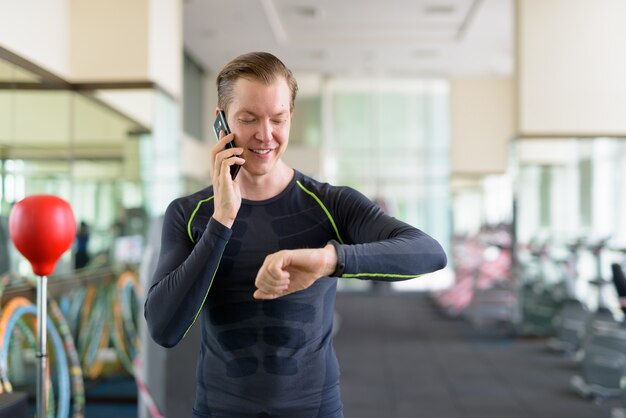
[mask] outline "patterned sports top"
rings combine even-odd
[[[337,187],[319,182],[296,171],[293,179],[285,190],[271,199],[260,201],[243,200],[232,230],[213,220],[213,188],[208,187],[194,194],[174,200],[165,213],[159,260],[145,304],[145,317],[153,340],[166,347],[175,346],[199,317],[202,334],[197,372],[197,391],[193,417],[208,418],[287,417],[291,418],[342,417],[342,406],[339,394],[339,369],[331,338],[337,278],[355,278],[391,281],[408,279],[444,268],[447,257],[438,242],[423,232],[386,214],[362,194],[348,187]],[[281,249],[320,248],[332,241],[338,252],[338,265],[334,277],[322,277],[309,288],[275,300],[261,301],[253,299],[255,277],[266,256]]]

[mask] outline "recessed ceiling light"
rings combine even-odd
[[[301,17],[310,19],[320,17],[322,13],[322,11],[319,7],[302,5],[300,6],[294,6],[292,9],[293,13]]]
[[[426,14],[435,14],[439,15],[452,14],[455,10],[454,4],[426,4],[423,9]]]
[[[310,57],[313,59],[317,60],[321,60],[325,59],[327,55],[326,51],[322,50],[314,50],[310,52]]]
[[[413,51],[411,55],[415,58],[421,58],[419,59],[426,58],[430,58],[434,57],[438,55],[438,51],[434,49],[417,49]]]
[[[362,57],[364,61],[369,62],[373,61],[376,57],[376,55],[375,51],[371,50],[366,50],[362,52]]]

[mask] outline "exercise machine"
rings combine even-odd
[[[596,317],[594,321],[589,321],[586,331],[587,333],[578,353],[580,368],[580,373],[572,377],[571,382],[572,386],[580,395],[598,401],[608,398],[618,396],[621,392],[621,381],[626,371],[626,321],[619,322],[615,320],[611,311],[603,300],[599,301],[598,312],[605,311]],[[626,280],[619,264],[613,263],[612,268],[613,283],[618,292],[626,288]],[[612,282],[599,277],[591,282],[598,287],[598,293],[602,294],[603,287]]]
[[[519,251],[518,256],[518,266],[516,270],[518,278],[521,283],[519,294],[522,320],[520,324],[520,331],[521,335],[544,336],[554,336],[556,331],[554,318],[559,314],[569,299],[567,295],[574,295],[569,290],[568,282],[571,281],[570,276],[576,276],[576,253],[572,251],[565,257],[555,257],[555,252],[546,242],[538,246],[531,247],[526,251]]]
[[[595,244],[588,247],[594,258],[596,271],[594,279],[588,282],[597,289],[597,305],[594,311],[590,310],[585,303],[574,297],[569,298],[555,319],[556,336],[548,342],[549,347],[562,351],[576,360],[580,361],[582,354],[581,350],[592,331],[597,326],[615,326],[617,322],[604,297],[604,287],[611,283],[602,277],[602,253],[609,239],[604,239]]]

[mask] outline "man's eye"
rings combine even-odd
[[[241,119],[240,122],[244,124],[249,124],[254,123],[254,120],[252,119]]]
[[[273,123],[279,125],[285,122],[285,121],[281,119],[282,120],[272,120]]]

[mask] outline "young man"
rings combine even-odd
[[[197,392],[193,416],[197,418],[250,418],[264,417],[297,418],[343,418],[339,387],[339,370],[331,335],[337,278],[344,277],[383,280],[403,280],[443,268],[447,259],[440,245],[432,238],[415,228],[386,215],[367,198],[353,189],[320,183],[286,165],[281,158],[288,144],[291,118],[297,91],[296,79],[280,60],[268,53],[249,53],[236,58],[225,66],[217,77],[218,110],[224,110],[232,133],[221,137],[211,152],[211,174],[213,185],[189,196],[174,200],[167,209],[164,220],[162,246],[158,264],[145,305],[145,315],[151,335],[156,342],[167,347],[177,344],[197,319],[201,317],[202,339],[197,370]],[[236,164],[242,166],[235,180],[231,178],[230,167]],[[235,148],[224,148],[229,141],[234,141]]]

